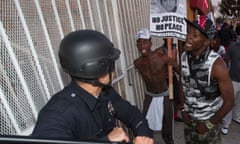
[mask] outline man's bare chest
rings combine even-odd
[[[165,71],[166,67],[166,63],[167,65],[166,61],[163,60],[165,59],[152,59],[144,61],[143,62],[139,64],[138,71],[141,73],[146,75],[150,74],[154,74],[163,73],[161,72]]]

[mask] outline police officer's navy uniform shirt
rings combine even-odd
[[[136,107],[131,105],[126,101],[121,98],[113,88],[110,88],[107,92],[102,92],[98,99],[93,96],[77,85],[75,81],[73,81],[61,91],[53,96],[43,109],[40,111],[36,125],[34,130],[31,136],[42,138],[50,138],[83,139],[100,140],[107,141],[107,133],[111,131],[115,126],[115,118],[120,120],[133,130],[134,136],[145,136],[152,137],[152,133],[147,124],[146,120],[140,112]]]

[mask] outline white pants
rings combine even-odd
[[[240,119],[240,82],[232,81],[234,92],[235,100],[235,104],[232,110],[233,111],[231,111],[224,117],[222,121],[223,125],[223,126],[228,128],[231,123],[232,119]]]

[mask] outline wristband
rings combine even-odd
[[[205,120],[205,125],[208,129],[212,129],[215,125],[211,122],[208,120],[206,122]]]

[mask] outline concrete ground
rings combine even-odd
[[[230,127],[229,132],[227,135],[222,135],[222,144],[239,144],[240,142],[240,125],[233,121]],[[183,127],[184,126],[183,122],[176,122],[174,123],[175,131],[175,144],[185,144],[184,140]],[[155,144],[165,144],[161,137],[161,136],[160,132],[155,132],[154,136]]]

